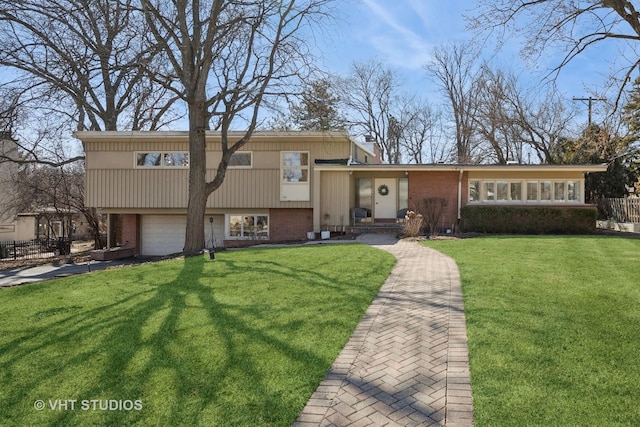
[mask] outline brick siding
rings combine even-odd
[[[280,241],[305,240],[307,232],[313,231],[313,209],[284,209],[270,209],[270,237],[271,241]]]
[[[270,238],[269,242],[282,242],[306,240],[308,232],[313,230],[313,209],[292,208],[290,209],[269,209],[270,233]],[[246,247],[267,242],[252,240],[224,240],[224,248],[237,248]]]
[[[445,229],[453,227],[455,229],[458,223],[458,186],[459,172],[455,171],[430,171],[426,172],[410,172],[409,177],[409,209],[418,209],[424,199],[435,197],[444,198],[447,202],[443,218],[438,227]],[[466,177],[464,177],[462,188],[463,192],[462,197],[463,203],[465,199],[466,189]]]
[[[122,246],[131,247],[135,247],[135,254],[140,254],[140,244],[139,246],[140,238],[139,239],[140,231],[140,219],[139,215],[135,214],[122,214],[122,225],[121,238],[120,242]]]

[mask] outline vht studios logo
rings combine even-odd
[[[58,399],[50,400],[36,400],[34,403],[34,408],[39,411],[47,409],[53,411],[72,411],[76,410],[89,411],[130,411],[134,410],[138,411],[142,410],[143,405],[141,400],[119,400],[111,399],[107,400],[93,399],[90,400],[86,399],[82,400],[72,399]]]

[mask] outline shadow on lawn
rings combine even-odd
[[[266,378],[261,355],[246,349],[256,343],[268,347],[287,361],[286,365],[311,372],[319,366],[328,366],[331,362],[270,332],[269,327],[253,325],[255,319],[265,319],[270,308],[256,302],[249,305],[220,302],[213,287],[202,283],[206,262],[203,257],[188,258],[174,280],[151,287],[143,286],[140,291],[131,290],[111,303],[87,310],[78,305],[68,306],[64,312],[43,310],[34,314],[41,319],[62,314],[64,319],[25,327],[19,337],[0,347],[0,366],[4,373],[0,377],[19,385],[3,403],[9,420],[43,422],[52,425],[200,425],[204,424],[247,425],[246,412],[262,414],[262,420],[252,420],[256,424],[285,425],[293,420],[282,416],[303,405],[301,388],[289,390],[271,384],[274,378]],[[82,399],[128,401],[141,400],[142,410],[77,410]],[[34,399],[77,399],[76,410],[55,411],[48,409],[38,412],[33,409]],[[315,286],[333,287],[329,278],[323,278],[311,271],[285,269],[281,273],[301,275],[300,281],[313,280]],[[22,381],[11,378],[14,366],[36,356],[34,371],[26,372]],[[252,391],[251,397],[227,395],[225,386],[231,383]],[[51,380],[62,382],[60,391],[51,396],[33,396],[33,390],[57,390]],[[279,324],[274,327],[297,328],[296,322],[287,325]],[[74,348],[74,355],[66,356],[66,347]],[[265,270],[278,269],[278,263],[271,263]],[[237,315],[239,310],[251,314],[249,318]],[[43,361],[43,353],[52,359],[50,365]]]

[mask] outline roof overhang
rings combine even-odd
[[[531,165],[472,165],[450,164],[359,164],[352,165],[315,165],[315,170],[322,171],[342,171],[355,172],[359,171],[378,172],[413,172],[436,171],[470,171],[515,172],[525,172],[529,171],[542,172],[605,172],[607,169],[607,164],[556,165],[543,165],[539,164]]]
[[[118,142],[145,141],[174,140],[188,141],[189,137],[189,131],[77,131],[73,133],[74,137],[84,142]],[[251,140],[267,139],[274,140],[272,139],[284,140],[288,139],[303,140],[348,140],[352,141],[346,133],[335,131],[318,132],[312,131],[255,131],[250,136]],[[246,136],[246,132],[242,131],[229,131],[227,135],[229,139],[240,139]],[[206,137],[214,140],[222,138],[222,133],[218,131],[205,131]]]

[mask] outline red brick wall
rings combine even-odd
[[[269,213],[270,217],[270,241],[306,240],[306,233],[313,230],[313,209],[293,209],[270,209]]]
[[[439,224],[439,228],[457,228],[458,202],[458,189],[459,171],[421,171],[421,172],[409,172],[409,209],[418,209],[422,202],[426,198],[437,197],[444,198],[447,202],[443,219]],[[465,188],[465,180],[463,180],[463,201],[465,200],[464,196]]]
[[[135,253],[138,254],[140,253],[139,237],[140,229],[140,222],[139,215],[135,214],[122,214],[122,233],[121,238],[119,242],[122,246],[131,247],[135,247]]]

